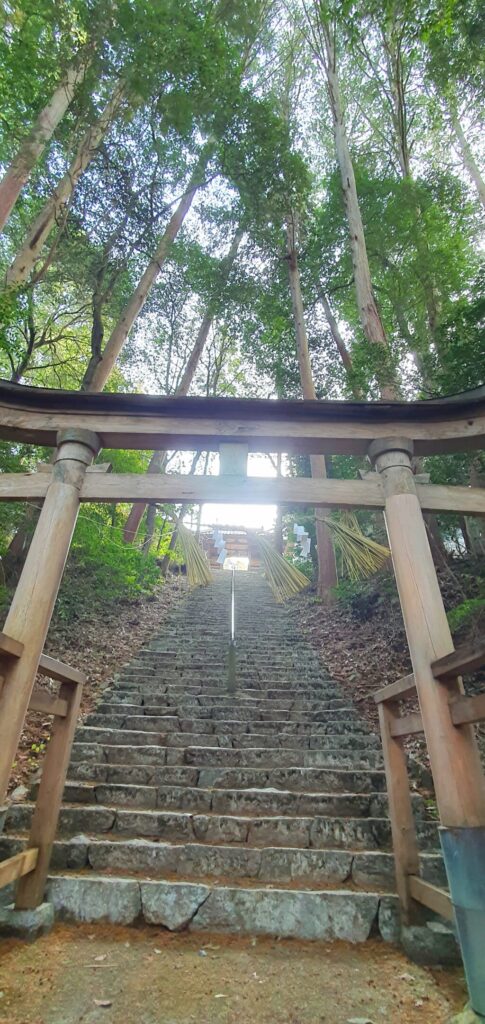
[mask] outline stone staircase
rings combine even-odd
[[[186,593],[159,634],[109,685],[96,711],[77,729],[47,893],[61,917],[127,923],[143,920],[173,929],[185,928],[362,941],[371,934],[395,941],[400,934],[385,786],[379,736],[371,733],[339,686],[331,680],[299,631],[296,610],[277,606],[264,579],[256,573],[237,573],[237,689],[228,693],[227,668],[230,574],[220,571],[210,587]],[[421,876],[440,886],[445,880],[435,823],[427,821],[422,797],[413,797],[421,849]],[[0,844],[1,859],[24,848],[32,814],[31,802],[11,805]]]

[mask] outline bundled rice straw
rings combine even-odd
[[[180,522],[177,527],[177,544],[187,569],[187,578],[190,586],[205,586],[212,582],[212,575],[206,555],[193,533]]]
[[[282,603],[287,599],[297,594],[309,585],[310,581],[302,572],[287,562],[271,543],[259,534],[255,538],[259,546],[266,578],[275,598],[278,603]]]
[[[329,517],[325,519],[325,523],[333,533],[334,543],[341,556],[342,570],[346,570],[351,580],[356,580],[368,577],[380,569],[390,555],[389,549],[364,535],[361,530],[355,513],[342,513],[336,518]]]

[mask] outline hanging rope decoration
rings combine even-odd
[[[371,576],[381,568],[390,556],[390,550],[363,534],[356,515],[350,512],[346,512],[334,517],[326,517],[325,522],[333,535],[334,545],[340,555],[341,567],[341,575],[345,573],[354,581]]]
[[[211,583],[213,579],[208,560],[206,555],[192,531],[179,522],[177,528],[177,546],[187,569],[187,578],[189,585],[195,587],[202,586],[206,586]]]
[[[353,580],[366,578],[381,569],[391,554],[389,549],[364,535],[354,513],[342,513],[338,516],[325,518],[325,522],[333,535],[334,544],[340,556],[341,568],[341,576],[345,573]],[[282,603],[308,587],[311,581],[298,569],[284,558],[264,536],[247,531],[259,548],[266,578],[277,603]],[[179,523],[177,527],[177,546],[187,569],[187,578],[190,586],[207,586],[213,579],[207,556],[191,530]],[[221,549],[218,561],[223,564],[227,553],[221,535],[217,547]]]
[[[297,594],[309,585],[311,581],[299,570],[285,559],[270,542],[260,535],[255,534],[254,539],[260,550],[266,578],[277,603],[281,603]]]

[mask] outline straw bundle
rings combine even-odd
[[[310,581],[304,574],[285,560],[273,546],[270,542],[259,534],[255,538],[260,549],[265,575],[277,603],[282,603],[287,599],[297,594],[309,585]]]
[[[334,544],[340,554],[342,575],[346,571],[351,580],[356,580],[369,577],[383,566],[390,554],[388,548],[365,536],[362,532],[357,519],[354,513],[342,513],[337,517],[325,517],[326,524],[333,533]]]
[[[187,578],[190,586],[205,586],[212,582],[212,576],[207,558],[199,543],[193,533],[180,522],[177,527],[177,545],[187,568]]]

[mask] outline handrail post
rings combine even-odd
[[[52,476],[35,531],[4,627],[7,634],[25,646],[19,659],[2,659],[3,688],[0,697],[0,802],[5,799],[11,770],[33,689],[35,677],[45,641],[77,518],[80,500],[80,493],[86,470],[99,448],[99,438],[89,430],[65,430],[58,435],[58,446]]]
[[[406,755],[403,744],[403,738],[392,737],[392,724],[395,717],[395,704],[381,702],[378,707],[384,762],[395,867],[396,886],[400,902],[403,924],[409,924],[413,916],[413,903],[409,889],[409,876],[419,875],[419,854],[410,791]]]
[[[15,910],[26,910],[36,908],[43,900],[52,849],[56,834],[64,787],[70,760],[72,744],[79,714],[82,691],[82,684],[64,681],[59,690],[59,699],[67,702],[67,715],[60,717],[55,717],[44,761],[30,833],[28,848],[38,848],[38,858],[33,870],[21,877],[17,885],[15,905]]]

